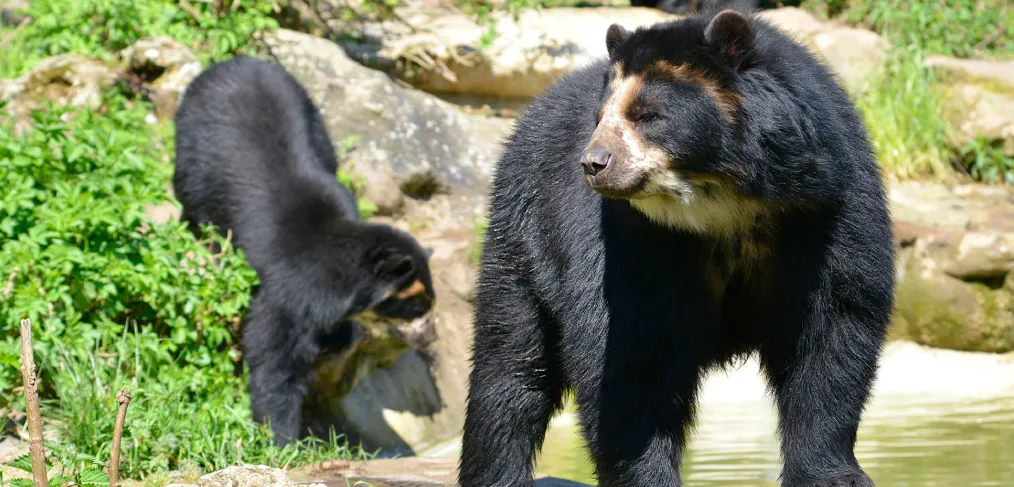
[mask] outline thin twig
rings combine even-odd
[[[226,237],[224,240],[224,245],[220,248],[220,252],[216,253],[217,254],[212,255],[212,259],[216,260],[224,256],[228,249],[231,242],[232,236],[232,232],[231,228],[228,228]]]
[[[15,267],[9,276],[7,282],[6,286],[3,291],[3,298],[4,300],[8,299],[10,295],[13,291],[15,280],[19,272],[19,268]]]
[[[111,453],[109,469],[110,477],[110,487],[117,487],[120,451],[124,423],[131,396],[129,389],[123,388],[117,394],[116,399],[119,405],[114,430],[111,448]]]
[[[200,23],[200,12],[191,4],[186,0],[182,0],[177,4],[180,8],[190,14],[196,22]]]
[[[0,49],[1,49],[13,40],[13,39],[19,32],[25,26],[33,19],[30,17],[25,17],[16,27],[15,29],[1,40],[0,41]]]
[[[242,465],[242,437],[241,437],[237,439],[237,465]]]
[[[48,487],[45,455],[43,443],[42,425],[38,391],[38,379],[33,350],[32,340],[31,319],[25,319],[20,322],[22,371],[24,382],[24,393],[28,420],[29,444],[34,487]]]

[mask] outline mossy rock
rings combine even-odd
[[[1002,288],[994,289],[984,284],[965,282],[943,274],[923,272],[910,266],[905,277],[899,281],[896,297],[896,315],[891,336],[903,336],[923,345],[957,350],[1002,353],[1014,350],[1014,286],[1007,282]],[[1008,275],[1007,281],[1014,279]]]

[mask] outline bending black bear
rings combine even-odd
[[[200,235],[200,224],[212,223],[223,232],[230,229],[233,241],[258,275],[259,283],[244,323],[242,337],[244,356],[249,366],[251,403],[255,420],[271,422],[277,444],[285,444],[301,435],[301,407],[313,365],[324,344],[348,320],[367,314],[395,320],[426,319],[435,299],[427,259],[428,255],[411,235],[389,226],[360,222],[354,196],[336,180],[337,159],[320,114],[302,86],[279,65],[242,56],[209,67],[187,88],[176,115],[176,150],[174,190],[192,230]]]
[[[536,99],[519,120],[496,170],[476,298],[474,339],[459,480],[462,487],[532,486],[533,459],[565,391],[573,388],[600,486],[679,486],[681,459],[702,373],[756,351],[777,401],[783,460],[783,487],[869,487],[873,484],[853,456],[857,430],[874,378],[893,303],[893,252],[891,227],[880,170],[857,110],[829,71],[803,47],[759,19],[728,9],[629,31],[615,24],[606,32],[607,59],[564,77]]]

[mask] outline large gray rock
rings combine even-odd
[[[955,130],[954,145],[959,148],[977,138],[1001,142],[1006,154],[1014,157],[1014,61],[994,61],[952,58],[944,56],[932,56],[926,60],[926,65],[935,70],[943,83],[947,108],[945,116]]]
[[[392,183],[417,198],[426,199],[432,194],[420,194],[419,187],[459,194],[484,195],[500,148],[500,142],[510,126],[510,121],[492,121],[463,113],[454,106],[426,93],[401,87],[382,73],[362,66],[346,56],[341,47],[327,40],[287,30],[278,30],[264,35],[259,44],[259,55],[282,65],[305,86],[320,109],[332,137],[337,145],[350,136],[358,137],[360,142],[347,156],[342,168],[373,182],[393,177]],[[402,202],[397,200],[383,203],[396,209]],[[419,180],[433,184],[412,185]]]
[[[179,101],[185,89],[202,71],[202,64],[188,47],[168,36],[159,36],[152,38],[143,38],[118,53],[120,59],[125,65],[126,73],[133,81],[143,84],[150,93],[149,97],[154,102],[156,114],[164,119],[171,119],[174,115]]]
[[[43,108],[47,100],[57,105],[67,105],[78,107],[98,108],[101,102],[101,93],[115,82],[116,74],[112,67],[100,61],[74,54],[63,54],[40,60],[30,71],[15,79],[0,80],[0,101],[8,101],[7,110],[19,122],[15,129],[21,131],[25,129],[30,110]]]
[[[497,97],[528,98],[540,93],[562,75],[605,55],[605,32],[610,24],[618,23],[630,29],[679,18],[656,9],[599,7],[595,8],[552,8],[525,11],[516,20],[506,13],[492,16],[496,36],[487,43],[484,37],[489,28],[458,12],[435,13],[405,10],[400,15],[413,29],[398,22],[367,23],[366,34],[356,41],[346,41],[345,45],[355,58],[368,65],[377,67],[427,92],[446,94]],[[763,11],[761,15],[814,49],[853,91],[862,89],[866,78],[879,65],[888,46],[880,36],[870,31],[819,21],[805,11],[794,7]]]
[[[192,484],[186,483],[171,483],[165,487],[294,487],[298,485],[308,487],[325,487],[320,483],[311,483],[297,482],[290,479],[286,471],[277,468],[261,465],[239,465],[230,467],[201,476],[197,482]]]
[[[564,74],[605,55],[605,31],[612,22],[631,28],[676,18],[655,8],[553,8],[523,11],[516,20],[505,12],[492,15],[496,36],[486,46],[483,40],[489,28],[475,22],[473,18],[459,12],[435,13],[428,11],[405,11],[400,14],[415,30],[413,31],[393,21],[367,25],[367,35],[357,42],[345,42],[347,49],[360,61],[384,70],[420,89],[433,93],[525,98],[535,96]]]
[[[898,335],[928,346],[970,351],[1003,352],[1014,350],[1014,192],[1001,188],[972,185],[949,188],[942,185],[910,182],[896,185],[891,192],[898,249],[895,331]]]
[[[308,467],[291,472],[291,479],[322,483],[328,486],[342,486],[355,485],[360,482],[376,487],[455,487],[458,465],[458,458],[415,458],[382,459],[365,462],[344,463],[332,469],[330,465]],[[535,483],[536,487],[587,487],[585,484],[537,474]]]

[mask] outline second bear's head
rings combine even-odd
[[[596,118],[597,125],[580,159],[588,186],[608,198],[627,199],[667,196],[688,201],[694,198],[698,185],[710,183],[724,171],[720,167],[725,137],[736,130],[740,98],[733,85],[740,71],[749,63],[754,41],[754,32],[749,20],[738,12],[727,10],[710,17],[692,17],[629,31],[618,24],[611,25],[607,31],[606,44],[609,56],[609,69],[603,80],[602,102]]]
[[[435,294],[428,262],[431,251],[422,248],[412,235],[387,225],[368,223],[362,226],[359,235],[361,267],[372,275],[365,290],[366,300],[360,305],[372,314],[391,319],[410,320],[418,318],[430,312],[435,303]]]

